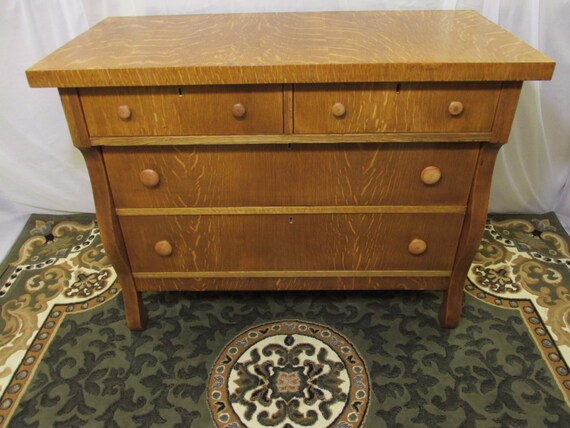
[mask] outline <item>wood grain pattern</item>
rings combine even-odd
[[[498,82],[472,83],[363,83],[294,85],[294,133],[313,133],[430,132],[487,132],[491,130],[501,86]],[[449,112],[449,105],[454,101],[461,101],[465,109],[460,115],[452,116]],[[336,117],[330,109],[336,103],[341,103],[347,111],[340,117]]]
[[[194,87],[182,86],[175,87],[129,88],[87,88],[79,90],[90,135],[95,136],[185,135],[238,134],[279,134],[283,132],[283,93],[281,85],[236,85],[207,87],[201,86]],[[120,118],[116,110],[122,105],[128,105],[131,113],[130,118],[126,120]],[[246,109],[243,117],[235,117],[232,109],[236,104],[240,104]]]
[[[319,215],[297,215],[187,216],[162,216],[120,217],[133,272],[271,271],[291,270],[296,271],[321,270],[451,270],[463,216],[459,214],[341,214]],[[423,238],[428,244],[428,251],[421,256],[410,255],[406,247],[413,238]],[[155,243],[166,239],[174,246],[171,257],[159,257],[153,250]],[[445,227],[446,233],[440,233]]]
[[[479,148],[479,143],[449,144],[423,143],[419,144],[376,144],[296,145],[151,147],[123,148],[105,146],[103,150],[114,198],[117,208],[157,208],[262,206],[313,205],[411,205],[466,204]],[[442,178],[437,184],[426,186],[421,179],[422,170],[429,165],[436,165],[442,170]],[[140,172],[152,168],[160,177],[160,185],[150,188],[142,185],[139,178]]]
[[[243,291],[312,290],[317,291],[332,290],[446,290],[450,278],[438,277],[404,277],[394,278],[372,277],[352,277],[332,278],[190,278],[135,278],[136,289],[142,292],[147,291]]]
[[[472,11],[364,11],[356,12],[282,13],[137,17],[108,18],[27,70],[28,82],[35,87],[48,86],[65,87],[182,85],[256,83],[422,81],[492,81],[550,79],[554,68],[553,61],[501,28]]]
[[[442,327],[451,328],[456,328],[460,321],[466,275],[481,241],[487,216],[493,168],[499,150],[502,146],[489,143],[482,147],[471,191],[468,209],[462,229],[454,264],[449,288],[444,294],[439,314],[440,323]]]
[[[427,142],[452,142],[461,144],[465,142],[485,142],[490,140],[491,132],[435,133],[369,133],[347,134],[308,134],[274,135],[207,135],[185,136],[163,136],[151,137],[147,136],[137,137],[91,137],[92,146],[112,146],[116,147],[129,146],[163,146],[200,145],[249,145],[303,143],[317,144],[360,143],[394,143]]]

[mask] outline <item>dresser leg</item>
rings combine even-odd
[[[463,290],[460,286],[460,293],[456,292],[457,287],[450,288],[450,291],[444,291],[443,297],[439,312],[439,320],[441,328],[447,328],[451,329],[457,327],[459,323],[461,315],[463,296]]]
[[[106,173],[102,154],[99,148],[82,149],[88,169],[93,188],[97,219],[103,244],[109,258],[116,272],[122,289],[127,326],[132,330],[141,330],[145,328],[147,320],[147,315],[141,299],[141,293],[137,291],[132,274],[119,220],[115,212],[115,208]]]
[[[146,308],[142,302],[142,293],[136,291],[132,278],[129,278],[124,282],[124,275],[118,279],[121,283],[124,302],[124,306],[126,321],[128,328],[132,330],[144,330],[146,326],[148,319]]]
[[[454,328],[458,326],[461,314],[465,281],[472,262],[482,238],[487,214],[492,173],[496,157],[501,145],[487,143],[482,145],[475,173],[468,206],[454,264],[453,270],[448,289],[444,294],[439,314],[440,325],[444,328]]]

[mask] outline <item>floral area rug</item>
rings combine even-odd
[[[570,427],[570,260],[569,239],[553,214],[530,216],[490,216],[484,237],[466,282],[463,317],[457,330],[442,330],[437,323],[440,294],[433,292],[384,292],[148,293],[143,296],[150,316],[147,330],[132,333],[125,325],[120,287],[105,254],[93,214],[67,216],[33,215],[5,262],[0,267],[0,427],[139,427],[332,427],[461,426]]]

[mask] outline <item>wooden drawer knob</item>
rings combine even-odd
[[[449,105],[449,111],[450,115],[454,116],[458,116],[463,112],[464,108],[463,104],[459,101],[452,101]]]
[[[146,169],[142,171],[141,171],[139,175],[139,178],[142,184],[147,187],[154,187],[158,185],[160,181],[160,177],[158,173],[152,169]]]
[[[411,254],[416,255],[420,255],[424,253],[427,249],[427,245],[425,241],[416,238],[411,241],[408,246],[408,250]]]
[[[171,245],[169,241],[165,240],[163,240],[155,243],[154,248],[155,252],[159,255],[163,257],[167,257],[171,255],[173,251],[172,245]]]
[[[245,116],[246,112],[246,110],[243,104],[239,103],[237,103],[232,106],[232,113],[235,118],[242,118]]]
[[[421,180],[424,184],[428,185],[432,185],[440,181],[441,177],[441,171],[438,167],[434,166],[428,166],[423,169],[421,173]]]
[[[118,116],[123,120],[128,120],[131,116],[131,110],[129,106],[127,105],[120,105],[118,108]]]
[[[332,107],[332,113],[335,117],[339,118],[345,115],[346,111],[345,105],[337,101]]]

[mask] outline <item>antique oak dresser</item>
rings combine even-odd
[[[483,233],[495,157],[508,138],[523,80],[550,80],[554,67],[552,60],[472,11],[380,11],[368,12],[285,13],[108,18],[26,70],[31,87],[58,87],[74,145],[82,151],[89,171],[103,243],[122,284],[127,324],[132,329],[144,329],[146,319],[141,292],[184,290],[348,290],[361,289],[442,290],[440,325],[454,328],[460,320],[464,280]]]

